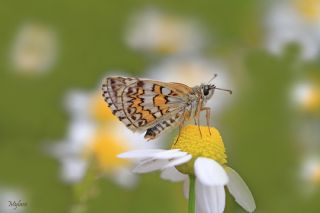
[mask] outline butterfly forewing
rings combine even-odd
[[[188,100],[188,94],[193,91],[191,88],[183,84],[175,83],[166,83],[149,80],[142,80],[135,78],[111,77],[107,77],[103,85],[103,95],[105,99],[112,111],[127,127],[133,131],[143,131],[147,130],[145,137],[149,139],[153,139],[164,130],[180,122],[186,110],[189,110],[187,102]]]

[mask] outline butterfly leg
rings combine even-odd
[[[195,126],[196,124],[198,127],[201,138],[202,138],[202,134],[200,126],[200,115],[202,103],[202,99],[200,98],[198,98],[197,105],[194,117]]]
[[[200,113],[197,119],[198,119],[198,127],[200,134],[200,135],[202,139],[202,134],[200,126]]]
[[[200,127],[200,117],[196,117],[198,118],[194,117],[194,122],[196,126],[197,124],[199,132],[202,139],[202,133]]]
[[[179,126],[179,130],[178,137],[177,137],[175,142],[174,145],[177,143],[180,137],[181,131],[183,125],[180,124]]]
[[[206,120],[208,128],[210,134],[211,136],[210,125],[210,120],[211,108],[207,107],[205,107],[200,110],[202,111],[206,111]]]
[[[186,120],[189,120],[190,116],[190,111],[189,111],[185,109],[184,108],[183,116],[181,121],[179,125],[179,131],[178,136],[174,144],[174,146],[177,142],[180,136],[181,132],[182,129]]]

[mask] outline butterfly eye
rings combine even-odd
[[[204,87],[203,92],[203,93],[206,97],[209,93],[209,89],[210,90],[208,87]]]

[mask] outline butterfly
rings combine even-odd
[[[107,77],[103,80],[102,89],[102,94],[113,114],[133,132],[146,132],[144,138],[148,140],[156,139],[164,130],[177,126],[182,127],[184,123],[193,117],[195,124],[199,126],[200,112],[205,111],[208,128],[210,126],[209,122],[210,118],[210,108],[205,106],[206,102],[213,96],[215,90],[221,90],[226,91],[232,94],[231,90],[218,88],[209,82],[217,76],[216,74],[207,84],[201,84],[200,86],[190,87],[184,84],[172,82],[168,83],[159,81],[127,77]]]

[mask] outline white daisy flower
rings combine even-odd
[[[101,172],[122,186],[127,187],[133,187],[138,178],[130,172],[132,165],[129,161],[117,158],[116,155],[122,152],[134,149],[153,148],[161,144],[156,142],[150,143],[146,143],[142,135],[132,133],[119,121],[114,117],[101,96],[101,92],[85,92],[75,91],[68,94],[65,103],[71,115],[71,120],[68,131],[67,137],[61,142],[51,147],[50,152],[54,154],[62,163],[62,180],[73,183],[82,180],[88,168],[90,160],[94,159],[95,164]]]
[[[195,179],[195,208],[197,213],[223,213],[225,206],[225,185],[229,191],[239,205],[249,212],[253,212],[256,208],[254,199],[248,187],[238,173],[226,165],[226,156],[223,142],[219,133],[215,128],[210,128],[211,134],[210,136],[207,126],[200,128],[202,135],[202,139],[197,126],[185,126],[182,130],[180,135],[170,150],[150,149],[152,150],[137,150],[119,154],[120,158],[138,159],[138,164],[133,171],[137,173],[144,173],[161,170],[161,178],[173,181],[185,181],[185,193],[186,197],[190,196],[194,193],[192,184],[188,190],[189,182],[194,183]]]
[[[218,86],[216,87],[234,90],[233,84],[227,71],[223,64],[209,60],[205,58],[199,56],[197,57],[173,57],[168,59],[161,63],[157,66],[152,67],[146,74],[148,78],[153,79],[159,80],[165,82],[176,82],[185,84],[191,87],[198,85],[202,83],[208,83],[210,79],[212,79],[215,74],[218,76],[210,82]],[[214,111],[219,113],[222,109],[225,109],[227,105],[229,105],[233,97],[229,95],[222,91],[216,91],[213,97],[208,101],[206,105],[214,109]]]
[[[320,87],[318,84],[311,81],[307,81],[295,84],[292,90],[292,99],[294,104],[302,110],[305,111],[310,112],[314,112],[319,111],[320,107]]]
[[[287,44],[292,43],[297,43],[300,45],[302,58],[306,60],[314,59],[319,54],[320,40],[320,0],[294,0],[292,1],[286,0],[275,1],[272,6],[270,12],[267,16],[266,22],[267,32],[266,45],[268,50],[272,53],[279,55],[282,53]]]
[[[204,36],[201,29],[194,21],[185,19],[168,14],[163,13],[155,9],[148,9],[136,15],[130,22],[128,31],[126,35],[126,41],[131,48],[145,52],[174,54],[181,53],[188,53],[197,51],[203,47],[205,42]]]
[[[304,180],[314,185],[319,185],[320,183],[320,156],[318,155],[308,155],[304,160],[302,166],[301,175]]]
[[[0,212],[5,213],[14,213],[12,212],[18,213],[22,213],[27,211],[28,205],[27,201],[24,194],[19,190],[14,189],[5,187],[1,187],[0,190]]]
[[[307,155],[302,159],[299,171],[299,177],[302,183],[298,185],[303,193],[305,193],[306,196],[311,195],[315,192],[319,190],[320,182],[320,157],[319,153],[314,153]]]
[[[11,52],[11,61],[13,68],[18,71],[23,73],[32,74],[42,73],[51,69],[56,59],[57,51],[57,41],[56,36],[53,30],[46,26],[33,23],[29,23],[22,26],[19,30],[14,41],[13,48]]]

